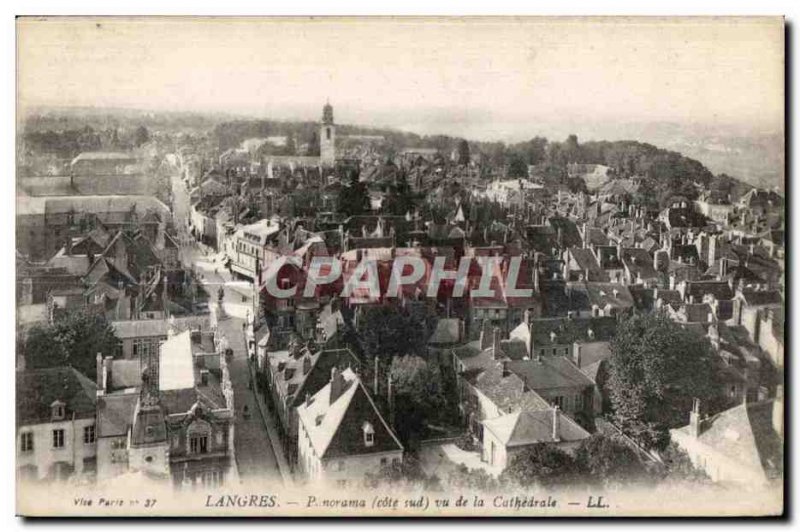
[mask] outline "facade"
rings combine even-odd
[[[557,406],[550,409],[531,411],[520,411],[484,421],[482,458],[491,467],[503,470],[518,455],[531,447],[545,443],[554,444],[559,448],[568,452],[574,451],[581,441],[589,437],[589,433],[567,416],[560,412]]]
[[[359,377],[350,368],[343,371],[333,370],[329,383],[297,408],[298,424],[298,469],[306,480],[329,484],[341,488],[363,480],[366,473],[379,471],[381,467],[403,460],[403,447],[379,411]]]
[[[99,432],[98,477],[105,480],[130,472],[138,472],[181,489],[199,486],[214,488],[237,477],[233,456],[233,392],[226,362],[213,332],[187,331],[171,334],[149,358],[129,361],[108,358],[98,362],[98,404],[97,415]]]
[[[259,279],[260,272],[267,268],[273,261],[279,257],[279,253],[274,249],[270,242],[280,230],[280,226],[275,222],[265,219],[250,225],[238,227],[231,240],[234,248],[228,250],[228,257],[230,261],[230,267],[233,272],[254,282]]]
[[[71,477],[92,478],[96,469],[96,458],[97,452],[95,415],[96,387],[92,381],[71,367],[57,367],[48,369],[20,371],[16,377],[17,400],[16,443],[17,471],[20,478],[30,481],[62,481]]]

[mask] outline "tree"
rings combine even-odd
[[[517,178],[528,178],[528,168],[527,164],[523,158],[518,154],[513,154],[510,159],[509,163],[508,172],[508,177]]]
[[[459,141],[457,148],[458,158],[458,164],[463,165],[468,165],[471,159],[470,154],[470,150],[468,142],[463,139]]]
[[[428,476],[420,466],[418,462],[407,457],[403,460],[382,465],[379,470],[375,472],[369,471],[365,473],[365,483],[368,487],[377,488],[385,485],[392,486],[400,486],[406,489],[414,487],[420,488],[426,491],[437,491],[441,488],[440,483],[440,479],[434,475]]]
[[[587,480],[616,481],[636,480],[645,474],[646,470],[634,451],[628,446],[617,440],[598,433],[582,441],[576,451],[575,456],[578,467],[583,473]]]
[[[580,475],[579,466],[573,457],[560,449],[555,445],[548,443],[534,445],[515,456],[500,477],[501,482],[509,482],[517,484],[523,487],[530,487],[537,484],[547,487],[556,485],[573,483]]]
[[[85,311],[71,313],[50,325],[42,327],[33,327],[25,344],[24,354],[27,367],[34,369],[39,369],[62,366],[71,366],[90,378],[96,378],[96,356],[99,352],[104,356],[109,356],[115,353],[118,341],[113,328],[104,316],[91,314]]]
[[[418,438],[425,431],[427,422],[439,420],[441,415],[445,410],[445,401],[443,392],[441,375],[438,365],[428,363],[420,357],[416,356],[394,357],[391,365],[390,376],[392,382],[395,426],[399,437],[409,446],[413,447]]]
[[[669,481],[678,481],[701,482],[709,481],[709,478],[704,471],[695,467],[686,452],[679,447],[674,442],[670,442],[663,451],[659,453],[662,463],[659,472],[663,479]]]
[[[370,201],[366,185],[359,180],[359,173],[351,170],[350,175],[349,184],[342,188],[339,195],[338,208],[339,212],[347,216],[360,215],[370,210]]]
[[[135,147],[139,147],[146,143],[150,140],[150,134],[148,130],[145,126],[141,125],[136,128],[134,134],[133,143]]]
[[[358,319],[358,331],[365,354],[371,359],[376,356],[389,359],[395,356],[401,356],[411,354],[423,354],[428,336],[428,322],[423,316],[417,317],[397,307],[389,305],[365,309]],[[434,322],[431,327],[435,326]]]
[[[703,337],[660,314],[633,315],[621,323],[611,344],[612,355],[609,361],[607,388],[613,412],[613,418],[622,430],[648,448],[663,449],[669,440],[668,429],[686,424],[694,397],[708,403],[718,394],[714,377],[712,357],[709,344]]]
[[[460,490],[496,492],[500,486],[500,483],[484,469],[471,469],[460,463],[457,467],[450,471],[446,479],[447,488],[455,488]]]

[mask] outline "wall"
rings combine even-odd
[[[73,466],[76,474],[83,472],[84,466],[84,459],[96,457],[97,451],[97,443],[85,444],[83,440],[83,433],[84,427],[95,425],[95,417],[82,419],[61,421],[18,427],[16,434],[16,442],[17,468],[33,465],[38,466],[38,478],[43,479],[48,475],[52,466],[57,462],[63,462]],[[33,432],[34,447],[32,452],[21,452],[21,436],[23,432]],[[60,449],[53,449],[53,437],[52,430],[64,429],[64,447]]]

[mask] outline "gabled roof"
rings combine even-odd
[[[508,362],[508,369],[522,378],[527,386],[532,390],[536,391],[567,387],[589,387],[594,386],[594,382],[581,372],[578,367],[565,357],[559,356],[544,356],[537,359]]]
[[[97,438],[120,436],[126,435],[133,421],[133,415],[139,395],[138,390],[132,393],[121,393],[104,395],[97,398]]]
[[[537,443],[578,441],[588,438],[590,434],[561,412],[553,409],[542,409],[544,410],[518,412],[487,420],[482,423],[489,430],[507,447],[523,446]],[[553,438],[553,431],[554,415],[558,418],[557,440]]]
[[[404,448],[381,415],[360,379],[351,369],[345,369],[341,375],[343,389],[339,395],[331,400],[332,383],[328,383],[307,402],[302,403],[297,409],[298,416],[309,437],[317,456],[324,458],[334,458],[338,456],[396,451],[402,452]],[[374,443],[369,447],[365,445],[363,433],[365,424],[369,424],[374,432]]]
[[[742,404],[725,411],[701,422],[700,442],[734,462],[755,470],[762,470],[766,479],[778,477],[783,471],[783,441],[772,425],[772,411],[775,399],[761,402]],[[690,426],[685,426],[674,430],[689,434]]]

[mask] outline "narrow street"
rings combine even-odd
[[[249,283],[233,280],[230,274],[216,258],[212,250],[197,243],[188,232],[189,212],[189,201],[188,192],[179,177],[173,176],[172,181],[173,205],[173,216],[179,239],[181,260],[185,267],[190,268],[208,293],[210,302],[216,303],[219,286],[223,288],[223,303],[224,315],[218,322],[218,331],[227,341],[234,354],[229,364],[230,376],[234,392],[235,416],[235,428],[234,441],[236,458],[240,479],[244,482],[281,481],[281,476],[265,422],[256,404],[255,393],[250,387],[250,376],[244,334],[244,326],[252,311],[251,287]],[[245,405],[248,411],[248,418],[243,417]]]

